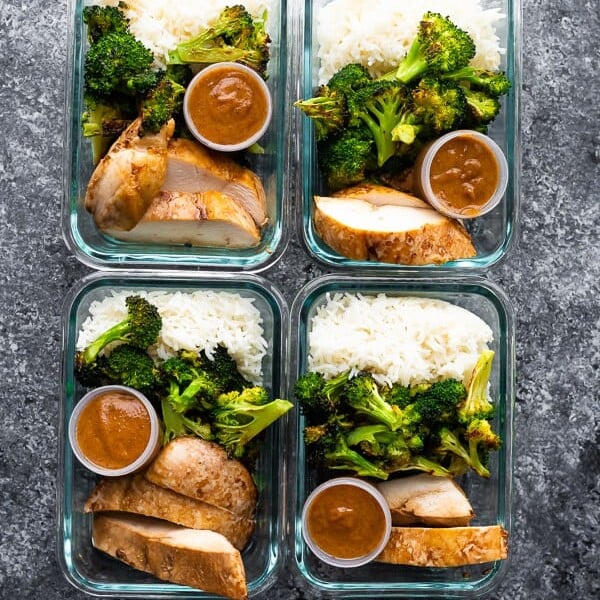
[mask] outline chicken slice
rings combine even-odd
[[[262,227],[267,221],[265,192],[259,177],[252,171],[238,164],[226,154],[212,151],[194,141],[185,139],[173,139],[168,145],[168,164],[166,176],[161,189],[165,191],[192,192],[218,191],[231,197],[250,214],[258,228]]]
[[[131,230],[141,219],[160,190],[167,171],[167,145],[174,132],[174,120],[169,121],[158,133],[140,137],[141,117],[132,122],[111,147],[106,155],[97,166],[88,184],[85,200],[85,208],[93,214],[96,225],[103,231],[111,230],[126,231]]]
[[[379,205],[359,199],[315,196],[314,226],[319,236],[334,250],[346,257],[357,260],[374,260],[389,263],[412,265],[439,264],[456,259],[473,257],[476,253],[469,235],[459,222],[445,217],[433,209],[389,204]]]
[[[249,213],[229,196],[216,190],[196,193],[182,192],[160,192],[154,200],[146,213],[136,226],[128,231],[110,230],[106,232],[118,239],[129,242],[167,244],[185,244],[193,246],[206,246],[236,248],[246,248],[256,246],[260,241],[260,233]]]
[[[429,204],[423,200],[415,196],[390,187],[368,182],[366,182],[338,191],[332,194],[333,197],[360,199],[378,205],[411,206],[417,208],[431,208]]]

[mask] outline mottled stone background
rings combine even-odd
[[[599,64],[600,6],[598,0],[523,0],[523,65],[522,124],[523,176],[520,242],[508,258],[489,275],[506,289],[516,308],[518,379],[515,419],[514,526],[509,574],[492,598],[509,600],[600,599],[600,528],[599,291],[600,105]],[[84,597],[67,583],[57,566],[55,507],[57,461],[56,440],[62,299],[65,291],[88,271],[67,251],[61,237],[62,145],[67,11],[65,1],[0,0],[0,333],[2,340],[0,372],[0,597],[8,599],[67,599]],[[305,281],[322,272],[293,241],[282,261],[266,275],[281,286],[289,300]],[[284,576],[269,598],[314,598],[299,582]]]

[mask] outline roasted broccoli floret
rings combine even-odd
[[[435,135],[449,131],[464,118],[467,106],[463,90],[458,86],[446,83],[432,77],[424,77],[412,91],[412,100],[414,115],[418,122],[423,124],[430,129]]]
[[[345,389],[345,393],[344,398],[346,403],[358,413],[365,416],[372,421],[386,425],[392,432],[400,427],[402,423],[400,411],[384,400],[379,392],[377,384],[371,375],[367,373],[362,373],[351,379]]]
[[[397,144],[392,138],[392,131],[399,121],[401,117],[409,96],[407,88],[398,82],[379,80],[371,82],[352,93],[348,98],[348,109],[350,116],[349,125],[354,126],[362,124],[366,126],[370,132],[375,145],[377,167],[383,166],[389,158],[393,156],[397,149]]]
[[[412,398],[410,394],[410,386],[405,386],[399,383],[395,383],[390,386],[386,386],[380,389],[380,392],[382,396],[389,404],[394,405],[401,409],[405,408],[412,402]]]
[[[108,150],[117,137],[125,130],[137,115],[137,109],[134,102],[127,99],[121,101],[113,100],[109,102],[95,100],[87,95],[84,101],[86,109],[82,116],[82,129],[84,137],[92,138],[92,154],[93,164],[96,165]]]
[[[157,308],[145,299],[136,295],[126,297],[127,317],[121,322],[115,325],[104,332],[83,350],[76,353],[75,360],[75,371],[83,373],[92,369],[98,357],[106,346],[114,342],[125,342],[143,350],[155,343],[158,338],[162,325],[162,320]]]
[[[340,406],[340,395],[345,385],[348,381],[349,372],[347,371],[327,380],[322,374],[315,372],[308,372],[297,379],[294,388],[295,397],[298,401],[301,410],[309,424],[320,424],[330,419],[338,410]]]
[[[87,32],[88,40],[92,43],[96,42],[99,38],[108,33],[115,32],[123,32],[129,30],[129,19],[126,18],[122,10],[125,4],[121,1],[117,7],[93,5],[84,7],[83,12],[83,20],[87,27]]]
[[[295,106],[301,109],[304,114],[312,120],[315,130],[315,138],[317,142],[321,141],[333,134],[339,131],[346,125],[348,116],[347,113],[346,100],[343,94],[324,85],[319,87],[315,96],[306,100],[300,100],[294,103]]]
[[[345,96],[372,82],[372,78],[367,68],[358,63],[349,63],[337,71],[330,79],[327,84],[330,89],[341,93]]]
[[[494,352],[490,350],[485,350],[479,357],[467,383],[466,387],[467,393],[465,400],[459,404],[458,411],[458,417],[461,423],[468,425],[473,419],[492,419],[494,412],[494,406],[490,401],[488,395],[488,385],[493,363]]]
[[[111,383],[129,386],[147,394],[153,393],[156,389],[160,382],[160,374],[151,357],[143,350],[130,344],[121,344],[111,351],[103,362],[102,369]]]
[[[167,444],[170,441],[178,437],[186,435],[193,434],[201,438],[208,440],[214,439],[210,424],[198,415],[192,417],[176,412],[169,401],[166,397],[161,400],[161,407],[164,430],[163,435],[163,444]]]
[[[235,360],[229,353],[226,347],[222,345],[218,345],[214,350],[210,359],[204,350],[198,354],[199,365],[217,382],[222,392],[235,391],[240,391],[252,385],[248,382],[238,370],[237,364]]]
[[[464,94],[469,111],[469,114],[465,121],[473,128],[486,126],[494,120],[499,113],[501,106],[499,100],[495,97],[490,96],[481,91],[469,89],[465,89]]]
[[[469,87],[484,92],[488,95],[496,98],[506,94],[510,91],[511,86],[511,82],[504,72],[478,69],[468,66],[455,71],[441,75],[444,80],[458,83],[465,87]]]
[[[154,134],[158,133],[163,126],[171,119],[179,116],[182,111],[185,87],[165,76],[163,76],[155,87],[150,90],[148,94],[143,100],[141,104],[141,113],[142,117],[141,132],[143,134],[149,133]]]
[[[475,44],[469,34],[458,27],[448,19],[437,13],[427,12],[420,21],[417,35],[403,60],[394,71],[383,77],[387,79],[396,79],[404,83],[408,83],[426,74],[432,74],[437,75],[454,71],[466,66],[475,55],[476,51]]]
[[[188,354],[184,350],[176,357],[170,358],[163,362],[161,366],[162,377],[168,388],[167,399],[175,412],[180,413],[202,406],[211,406],[221,390],[216,381],[207,373],[198,367],[199,363],[196,359],[195,353]]]
[[[469,454],[471,467],[481,476],[486,477],[490,476],[488,464],[489,456],[489,452],[493,450],[498,450],[501,444],[501,438],[492,430],[490,422],[484,419],[475,419],[469,423],[464,435],[468,442]]]
[[[154,57],[152,51],[147,48],[128,31],[115,31],[103,35],[91,45],[85,56],[84,69],[85,92],[93,98],[99,100],[108,100],[115,96],[143,96],[157,83],[158,75],[152,68]]]
[[[388,473],[410,471],[423,471],[433,475],[447,477],[451,476],[450,471],[436,461],[421,455],[417,455],[412,457],[411,461],[405,464],[396,466],[392,471],[391,467]]]
[[[260,387],[245,388],[242,392],[235,391],[219,396],[215,406],[211,411],[213,430],[216,439],[223,445],[230,455],[236,458],[244,457],[248,443],[266,428],[294,406],[288,400],[278,399],[267,402],[266,391]]]
[[[405,421],[416,423],[422,423],[430,427],[446,423],[454,423],[456,419],[457,407],[465,398],[466,390],[462,382],[455,379],[446,379],[426,386],[412,396],[412,402],[404,411]]]
[[[319,144],[318,153],[319,166],[325,177],[329,189],[334,190],[340,189],[364,180],[367,172],[374,165],[376,159],[373,152],[374,142],[369,132],[359,128],[352,128],[344,131],[341,135],[332,137]]]
[[[384,480],[388,478],[388,474],[383,470],[367,459],[358,452],[350,448],[342,431],[334,426],[327,429],[326,433],[313,442],[308,446],[309,460],[311,464],[319,465],[329,469],[354,471],[358,476],[371,477]]]
[[[264,18],[254,19],[241,4],[224,8],[210,28],[206,29],[196,36],[178,45],[173,51],[169,52],[168,63],[173,64],[180,64],[191,63],[206,64],[230,61],[242,63],[254,69],[266,79],[266,71],[269,58],[269,52],[270,36],[266,33]]]

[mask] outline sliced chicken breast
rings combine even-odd
[[[196,193],[184,192],[163,192],[158,194],[143,217],[133,229],[124,232],[117,229],[107,229],[107,233],[120,240],[132,242],[174,244],[185,244],[193,246],[208,246],[232,248],[246,248],[256,246],[260,241],[260,232],[249,213],[230,196],[218,191],[209,191]]]
[[[189,436],[175,439],[164,447],[145,473],[146,478],[156,484],[170,489],[176,492],[220,507],[231,511],[246,518],[253,518],[256,508],[257,490],[250,474],[242,463],[228,457],[226,451],[216,443]]]
[[[96,225],[103,231],[111,230],[124,231],[131,230],[142,218],[161,188],[167,172],[167,145],[174,132],[174,120],[169,121],[158,133],[140,137],[141,117],[132,122],[115,142],[97,166],[88,184],[85,199],[86,210],[93,214]]]
[[[189,586],[237,600],[247,600],[247,587],[244,567],[240,552],[230,544],[224,536],[212,531],[189,529],[158,520],[134,515],[101,513],[94,515],[92,535],[94,547],[137,569],[151,574],[162,580]]]
[[[177,493],[149,481],[140,473],[132,475],[102,479],[92,492],[85,504],[84,512],[98,512],[113,511],[133,513],[157,518],[194,529],[207,529],[224,535],[237,549],[242,550],[247,544],[254,529],[254,522],[225,509]]]
[[[419,208],[431,208],[429,204],[423,200],[413,195],[383,185],[367,182],[340,190],[332,194],[333,197],[361,199],[376,205],[388,205],[403,206]]]
[[[231,197],[251,215],[258,228],[262,227],[267,221],[265,192],[259,177],[251,170],[241,166],[224,153],[215,152],[192,140],[184,139],[173,139],[168,148],[168,164],[166,176],[161,189],[165,191],[192,192],[218,191]]]
[[[374,260],[389,263],[410,265],[439,264],[453,260],[475,256],[476,252],[468,233],[458,222],[445,217],[433,209],[389,204],[379,205],[360,199],[315,196],[314,226],[318,234],[326,244],[342,255],[355,260]]]

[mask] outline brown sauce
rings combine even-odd
[[[216,144],[233,145],[241,143],[256,134],[262,128],[268,113],[268,100],[264,91],[248,72],[228,66],[209,70],[204,77],[200,77],[189,93],[188,108],[189,114],[200,135]]]
[[[496,158],[491,150],[484,144],[473,136],[464,135],[455,137],[444,144],[435,155],[432,161],[430,169],[430,180],[432,191],[442,204],[447,205],[452,210],[466,216],[474,216],[478,214],[483,206],[492,198],[499,182],[499,168]]]
[[[326,553],[337,558],[346,559],[358,558],[366,555],[375,550],[385,533],[386,523],[384,514],[377,500],[365,490],[351,485],[337,485],[325,489],[313,500],[307,514],[307,529],[314,542]]]
[[[129,393],[118,391],[111,391],[98,395],[83,409],[79,418],[76,431],[77,442],[82,453],[92,462],[98,466],[109,469],[120,469],[132,463],[143,453],[150,439],[151,427],[150,417],[146,408],[139,399]]]

